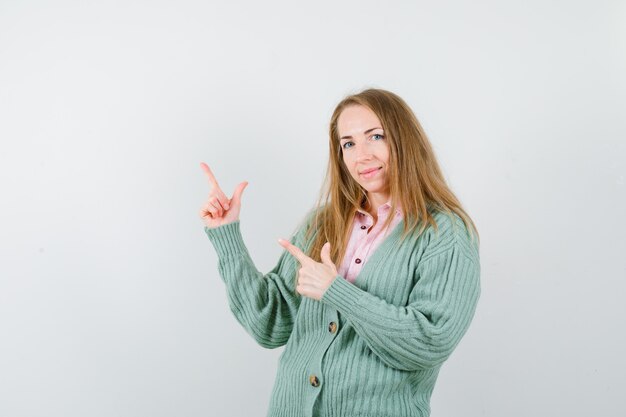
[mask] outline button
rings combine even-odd
[[[309,378],[309,380],[312,386],[317,387],[319,386],[319,380],[315,375],[311,375]]]
[[[363,226],[362,224],[361,229],[365,229],[368,227],[364,225]]]
[[[360,258],[357,258],[355,261],[355,263],[360,264],[362,262]]]
[[[329,332],[334,334],[335,333],[336,333],[337,328],[337,324],[334,322],[330,322],[328,328]]]

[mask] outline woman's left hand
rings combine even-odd
[[[292,254],[300,263],[301,267],[298,272],[296,291],[302,295],[312,298],[319,301],[326,290],[334,280],[338,274],[337,269],[330,256],[330,243],[326,242],[320,252],[322,263],[317,262],[308,256],[298,247],[283,239],[279,239],[279,244]]]

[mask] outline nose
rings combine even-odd
[[[372,152],[367,145],[362,145],[357,147],[356,152],[356,157],[358,161],[364,160],[368,160],[372,158]]]

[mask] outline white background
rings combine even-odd
[[[456,351],[443,367],[432,398],[432,416],[624,416],[626,331],[626,3],[622,1],[351,1],[281,2],[169,1],[0,1],[0,417],[198,416],[265,416],[281,349],[267,350],[257,345],[231,315],[217,267],[217,258],[197,214],[210,189],[198,162],[207,161],[229,197],[239,182],[250,181],[243,195],[241,231],[259,270],[268,272],[283,251],[275,239],[288,236],[317,197],[326,167],[328,122],[334,106],[344,95],[372,86],[399,93],[414,110],[432,142],[448,182],[478,226],[481,236],[482,294],[473,323]]]

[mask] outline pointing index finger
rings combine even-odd
[[[207,164],[203,162],[200,163],[201,167],[207,176],[212,186],[219,187],[216,179],[211,170]]]
[[[282,246],[289,252],[302,264],[312,259],[306,255],[302,250],[288,241],[283,239],[278,239],[280,245]]]

